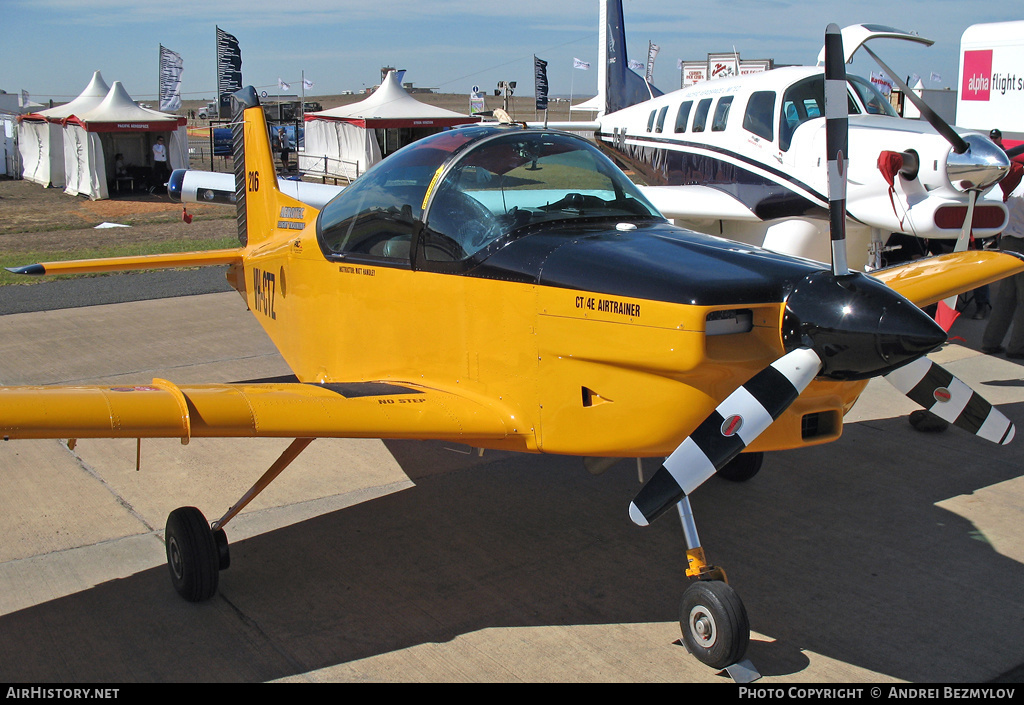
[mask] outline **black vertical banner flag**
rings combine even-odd
[[[241,65],[242,63],[239,45],[236,37],[216,27],[217,57],[217,80],[219,105],[224,106],[231,94],[241,89],[242,85]],[[221,110],[221,116],[230,115]]]
[[[542,60],[534,56],[535,68],[535,84],[536,110],[547,110],[548,104],[548,82],[546,72],[547,61]]]

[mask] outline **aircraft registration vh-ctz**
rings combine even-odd
[[[196,507],[176,508],[167,519],[165,542],[171,582],[187,601],[206,601],[217,592],[219,571],[228,565],[226,525],[314,439],[324,437],[446,440],[483,448],[604,458],[657,457],[666,459],[628,506],[633,521],[644,526],[674,506],[682,517],[691,585],[683,593],[680,621],[685,645],[700,661],[719,669],[741,664],[749,638],[749,617],[722,570],[705,560],[688,498],[712,474],[744,480],[759,470],[764,452],[822,444],[839,438],[845,415],[872,377],[884,375],[914,400],[950,422],[995,443],[1009,443],[1014,427],[999,411],[924,356],[947,340],[945,332],[917,307],[1024,270],[1020,258],[993,250],[952,253],[867,275],[845,268],[842,246],[844,119],[836,118],[828,156],[837,217],[832,267],[681,229],[668,222],[593,143],[568,133],[510,125],[468,126],[421,139],[376,165],[319,211],[279,191],[263,112],[251,87],[236,94],[236,198],[240,247],[220,251],[34,264],[15,271],[41,274],[229,264],[228,276],[298,379],[294,382],[178,385],[160,378],[138,386],[9,387],[0,389],[0,431],[6,439],[269,437],[294,439],[283,455],[212,525]]]

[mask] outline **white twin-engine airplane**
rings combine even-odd
[[[815,67],[786,67],[740,77],[713,79],[664,95],[628,67],[621,0],[600,0],[598,95],[591,103],[599,108],[595,121],[545,123],[548,128],[594,131],[598,144],[623,166],[661,213],[686,228],[822,262],[830,262],[827,185],[822,161],[825,150],[823,54]],[[1008,221],[1001,191],[993,187],[1011,170],[1007,154],[984,135],[948,126],[864,44],[884,37],[930,45],[934,41],[880,25],[853,25],[842,30],[847,64],[858,48],[870,53],[916,105],[926,120],[902,119],[866,78],[848,74],[849,136],[847,211],[848,264],[858,270],[880,268],[890,234],[949,241],[959,251],[967,248],[969,235],[984,239],[1000,233]],[[233,202],[233,176],[183,170],[172,175],[169,193],[182,201]],[[344,187],[280,180],[293,197],[319,208]]]
[[[644,194],[667,217],[688,228],[819,261],[829,262],[826,171],[822,167],[825,150],[824,85],[822,56],[815,67],[783,67],[761,73],[710,80],[663,95],[654,92],[641,102],[629,99],[638,76],[627,69],[621,0],[601,0],[600,67],[598,105],[606,107],[593,124],[599,145],[645,185]],[[965,249],[970,234],[982,239],[999,233],[1007,223],[1001,190],[993,188],[1010,170],[1009,158],[987,136],[949,126],[900,80],[864,43],[881,37],[931,45],[933,41],[893,28],[876,25],[853,25],[842,30],[847,62],[860,47],[871,55],[920,110],[924,120],[902,119],[867,79],[850,74],[847,83],[849,110],[849,165],[847,203],[849,266],[860,269],[881,267],[884,245],[892,233],[957,242],[956,249]]]

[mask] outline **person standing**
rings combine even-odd
[[[149,191],[152,194],[157,187],[163,187],[166,183],[169,177],[167,157],[167,152],[163,137],[159,136],[154,144],[152,148],[153,160],[153,179]]]
[[[287,172],[290,168],[289,160],[291,147],[287,134],[283,127],[278,129],[278,139],[280,147],[280,156],[283,170]]]
[[[1006,357],[1013,359],[1024,359],[1024,273],[1001,280],[998,284],[989,320],[982,337],[982,351],[987,354],[995,354],[1004,351],[1003,340],[1009,330],[1010,336],[1005,346]],[[1008,224],[999,237],[999,249],[1024,255],[1024,181],[1021,181],[1006,199],[1008,214]]]

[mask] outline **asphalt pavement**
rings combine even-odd
[[[230,289],[225,277],[227,267],[204,267],[193,269],[119,273],[95,276],[28,282],[24,285],[0,287],[0,315],[23,313],[186,296],[229,291]]]

